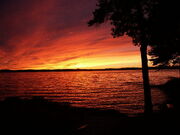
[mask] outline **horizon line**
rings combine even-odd
[[[103,71],[108,70],[134,70],[143,69],[140,67],[127,67],[123,68],[105,68],[89,69],[79,69],[81,68],[73,69],[16,69],[18,70],[14,69],[0,69],[0,72],[18,72],[19,70],[19,72],[23,71],[21,72],[26,71],[101,71],[105,70]],[[180,69],[180,67],[178,66],[168,66],[164,67],[147,67],[150,69]]]

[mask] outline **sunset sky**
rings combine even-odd
[[[98,68],[110,68],[133,67],[137,67],[141,66],[139,48],[132,44],[131,38],[127,37],[116,38],[112,38],[111,33],[111,26],[107,24],[88,28],[87,23],[92,17],[92,13],[96,6],[96,0],[1,0],[0,3],[0,69],[55,69]]]

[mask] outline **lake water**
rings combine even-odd
[[[114,109],[126,114],[131,115],[143,112],[143,92],[142,77],[141,70],[114,70],[110,71],[86,71],[52,72],[0,72],[0,101],[7,97],[16,96],[26,97],[37,96],[41,96],[47,99],[57,102],[66,102],[71,103],[72,106],[77,106],[82,107],[93,108]],[[179,70],[150,70],[150,82],[152,85],[163,84],[172,77],[179,77]],[[154,110],[158,110],[158,106],[163,103],[166,99],[166,95],[161,91],[154,88],[152,91]]]

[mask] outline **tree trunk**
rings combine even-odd
[[[141,53],[142,69],[143,84],[144,88],[144,112],[146,116],[147,116],[151,115],[153,110],[152,111],[152,107],[151,92],[149,82],[148,66],[147,53],[147,45],[141,45],[140,49]]]

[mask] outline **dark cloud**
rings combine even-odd
[[[96,5],[96,0],[0,0],[0,58],[1,68],[22,68],[37,66],[37,65],[41,66],[48,64],[65,63],[64,67],[69,66],[75,65],[78,63],[72,61],[79,58],[88,57],[105,52],[109,49],[113,49],[113,47],[108,46],[116,46],[120,44],[119,41],[115,41],[111,42],[110,37],[110,33],[109,28],[103,27],[100,28],[100,31],[93,31],[97,28],[90,28],[87,26],[87,22],[91,17],[94,9]],[[129,43],[129,41],[125,40],[121,42],[124,44]]]
[[[43,35],[40,40],[37,46],[41,46],[43,44],[43,40],[47,39],[48,40],[54,40],[63,36],[67,35],[68,29],[81,26],[83,25],[86,26],[85,20],[91,15],[91,11],[94,7],[95,0],[91,1],[87,0],[73,0],[69,1],[65,0],[0,0],[0,32],[1,30],[0,37],[0,44],[1,48],[0,49],[4,49],[6,51],[10,51],[10,48],[16,47],[10,44],[11,40],[17,40],[21,43],[21,38],[27,38],[38,32]]]

